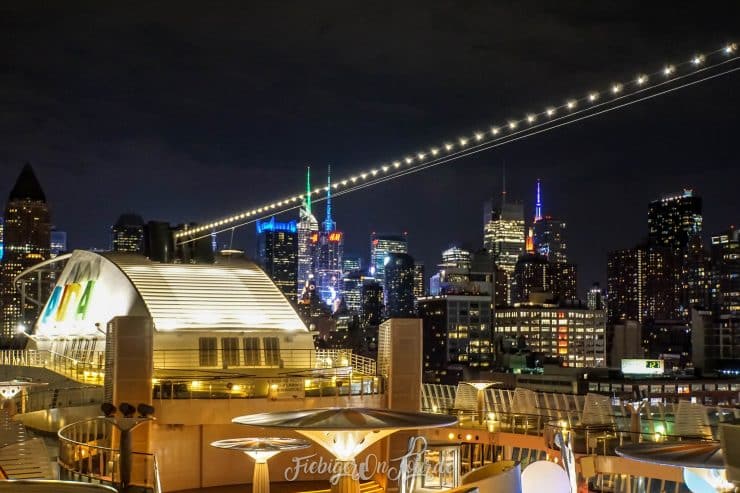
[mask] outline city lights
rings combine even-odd
[[[402,176],[413,170],[419,170],[435,164],[459,158],[484,146],[501,143],[515,135],[519,138],[528,136],[527,132],[535,132],[549,123],[565,119],[642,92],[670,82],[664,78],[669,77],[673,81],[707,69],[716,67],[728,61],[725,56],[711,65],[706,63],[718,55],[734,56],[737,51],[737,43],[728,43],[721,48],[707,54],[696,54],[682,63],[663,65],[661,69],[651,73],[639,73],[633,81],[628,83],[613,83],[602,92],[592,91],[582,98],[569,99],[563,105],[549,106],[539,113],[529,113],[522,119],[511,119],[506,122],[505,127],[501,125],[492,126],[489,133],[477,131],[468,136],[457,137],[454,142],[448,141],[438,146],[430,147],[428,151],[420,151],[395,161],[391,164],[380,167],[383,173],[398,170],[378,178],[378,168],[362,172],[354,176],[336,181],[331,187],[341,194],[349,192],[353,186],[360,187],[371,186],[376,182],[370,178],[385,181],[389,177]],[[304,196],[296,195],[288,199],[277,201],[261,207],[192,228],[178,231],[175,235],[176,239],[184,241],[191,241],[197,237],[209,234],[216,229],[231,229],[259,219],[258,215],[268,211],[281,212],[297,206]],[[579,103],[590,102],[588,108],[579,109]],[[519,125],[523,121],[530,125],[525,129],[519,130]],[[567,109],[569,113],[556,117],[560,109]],[[317,189],[310,194],[320,196],[323,189]],[[541,116],[548,117],[544,122],[538,123]],[[506,128],[510,131],[502,135],[501,128]],[[609,93],[612,97],[601,97]],[[409,167],[401,169],[403,163]],[[476,144],[471,146],[471,141]]]

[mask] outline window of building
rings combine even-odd
[[[223,363],[224,367],[231,366],[239,366],[239,341],[238,337],[225,337],[221,339],[222,349],[222,353]]]
[[[243,340],[244,360],[246,366],[260,366],[259,337],[244,337]]]
[[[217,366],[218,359],[217,348],[217,337],[201,337],[199,340],[199,366]]]
[[[264,337],[263,340],[265,363],[265,365],[270,366],[279,366],[280,359],[279,338],[277,337]]]

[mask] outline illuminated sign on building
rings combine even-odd
[[[332,242],[339,243],[342,239],[342,235],[344,235],[340,232],[338,232],[334,231],[336,232],[331,232],[329,235],[329,241]]]
[[[315,232],[311,234],[310,239],[311,243],[318,243],[319,239],[319,235],[318,232]]]
[[[95,284],[95,280],[89,280],[82,283],[75,282],[55,287],[50,297],[42,316],[42,324],[52,320],[63,322],[67,320],[85,320],[90,305],[90,301]]]
[[[622,373],[626,375],[630,374],[647,375],[645,374],[662,375],[664,372],[664,361],[656,359],[622,359],[621,364]]]
[[[79,321],[86,320],[96,282],[100,275],[100,258],[88,262],[76,264],[69,274],[55,286],[46,304],[39,323],[44,325],[49,323]]]
[[[297,225],[296,221],[282,222],[276,221],[274,216],[269,219],[270,220],[259,221],[256,223],[257,233],[259,234],[265,231],[281,231],[295,233],[297,232]]]

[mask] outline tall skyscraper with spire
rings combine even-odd
[[[331,174],[331,167],[329,167],[327,177],[326,217],[322,224],[322,228],[318,235],[318,244],[315,251],[315,268],[316,286],[321,300],[328,304],[332,304],[341,296],[343,248],[344,240],[343,232],[336,229],[336,222],[332,219]]]
[[[535,214],[534,221],[535,223],[543,219],[542,213],[542,209],[541,186],[541,182],[538,177],[536,184],[536,195],[535,210]]]
[[[511,303],[511,278],[516,266],[518,258],[525,252],[526,242],[524,211],[522,204],[508,201],[506,188],[505,173],[504,168],[502,183],[502,188],[500,206],[496,208],[493,200],[486,203],[484,210],[484,246],[500,271],[506,278],[503,283],[507,286],[506,302]]]
[[[495,208],[492,201],[487,203],[484,210],[484,246],[493,257],[498,267],[502,269],[509,274],[513,273],[517,260],[525,252],[525,225],[523,205],[519,203],[515,203],[507,200],[505,173],[503,179],[500,206]]]
[[[541,186],[541,182],[538,178],[536,188],[535,214],[532,228],[533,246],[534,253],[544,256],[549,262],[558,264],[567,263],[566,223],[547,214],[543,214],[543,206]]]
[[[42,306],[34,304],[32,300],[42,300],[48,293],[43,292],[49,285],[47,278],[24,285],[24,295],[17,291],[14,285],[14,278],[25,269],[50,258],[50,215],[45,195],[31,166],[27,163],[23,168],[9,196],[5,211],[4,236],[4,255],[0,271],[0,288],[1,324],[2,336],[13,336],[21,324],[26,328],[31,327]]]
[[[307,167],[306,178],[306,194],[299,212],[299,220],[297,228],[298,243],[297,288],[297,292],[299,296],[303,293],[310,279],[314,275],[315,267],[314,261],[316,248],[318,244],[318,235],[319,227],[318,222],[312,212],[311,188],[310,175],[310,167]]]

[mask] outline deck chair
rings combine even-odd
[[[511,407],[511,431],[515,432],[521,422],[524,433],[527,434],[532,427],[536,431],[540,429],[541,419],[539,412],[537,394],[532,390],[521,388],[517,388],[514,390]]]
[[[461,422],[466,415],[472,418],[477,412],[477,390],[471,386],[466,384],[460,383],[457,387],[453,408],[457,413]]]
[[[588,393],[585,399],[583,409],[581,416],[581,424],[586,427],[586,442],[588,453],[596,451],[600,444],[603,445],[604,455],[606,455],[607,441],[616,437],[615,430],[616,428],[614,415],[610,397],[604,395],[592,393]]]
[[[675,415],[673,434],[682,438],[695,439],[712,439],[712,433],[707,412],[707,408],[701,404],[682,400],[678,404]]]

